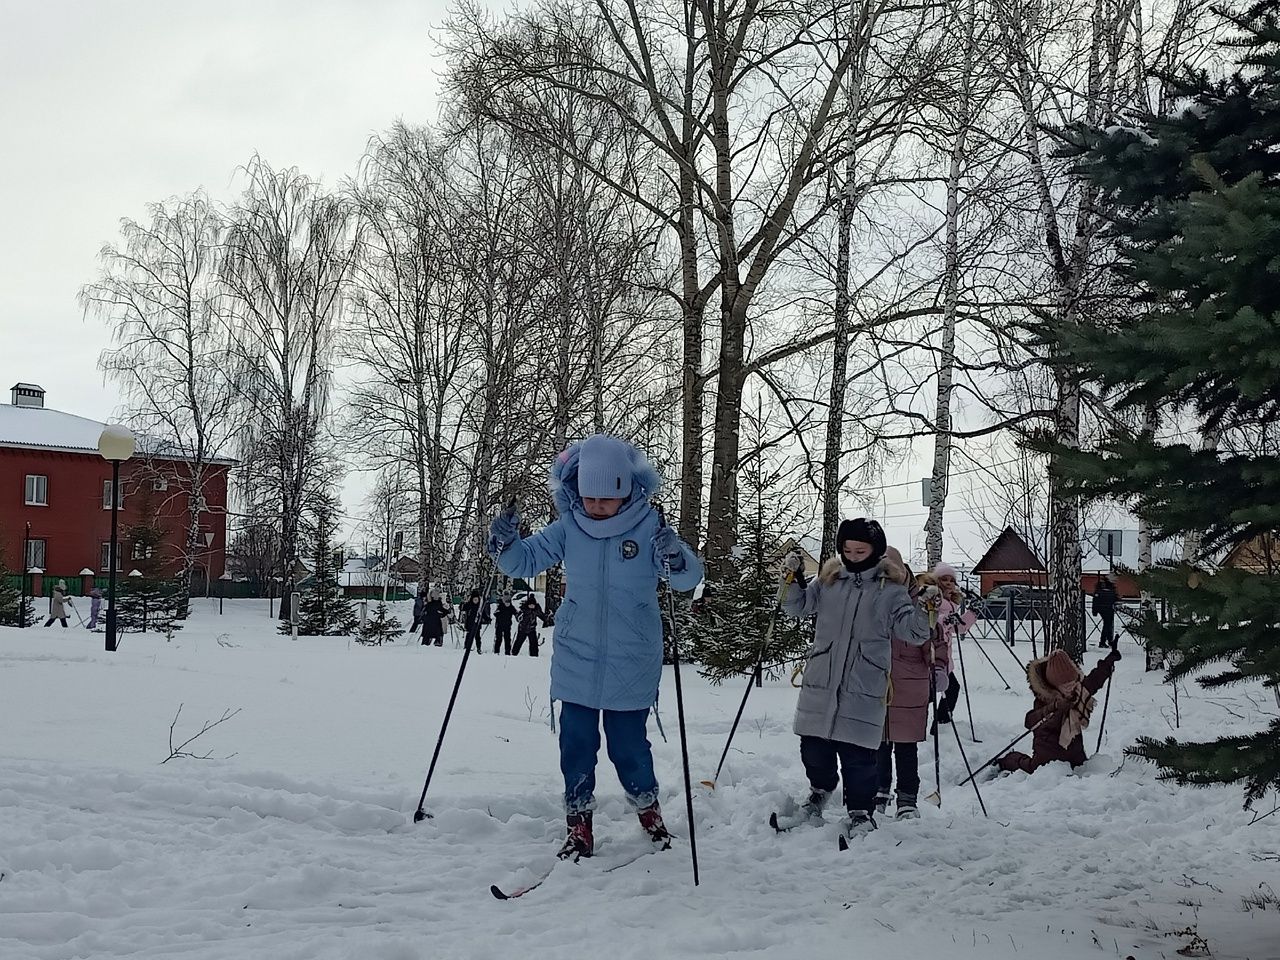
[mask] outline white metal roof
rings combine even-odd
[[[106,424],[101,422],[56,410],[0,404],[0,447],[79,453],[97,454],[98,441]],[[187,458],[166,449],[165,443],[140,436],[136,439],[138,454],[178,460]],[[235,461],[220,459],[215,462],[230,464]]]

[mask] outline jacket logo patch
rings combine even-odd
[[[622,545],[622,555],[624,559],[633,559],[638,555],[639,549],[638,543],[633,540],[625,540]]]

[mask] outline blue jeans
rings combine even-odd
[[[640,809],[657,802],[658,786],[654,772],[651,747],[646,734],[648,710],[621,711],[599,710],[564,701],[561,708],[559,738],[561,768],[565,783],[565,804],[567,812],[574,813],[594,809],[595,770],[600,742],[600,720],[602,712],[608,754],[629,801]]]

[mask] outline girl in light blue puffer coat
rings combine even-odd
[[[657,844],[670,844],[658,804],[658,789],[646,728],[648,712],[656,700],[662,669],[663,640],[657,581],[669,571],[672,589],[690,591],[702,580],[702,561],[660,518],[648,501],[660,485],[659,475],[639,449],[617,438],[597,434],[564,451],[550,470],[550,485],[560,517],[528,539],[519,539],[519,517],[507,512],[492,523],[489,550],[506,575],[530,580],[558,562],[565,566],[566,596],[556,613],[551,666],[551,698],[561,701],[559,740],[569,834],[559,856],[574,859],[592,854],[595,771],[602,721],[610,756],[629,801],[636,807],[642,827]]]

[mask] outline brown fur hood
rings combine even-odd
[[[1030,662],[1027,668],[1027,676],[1031,691],[1036,698],[1045,702],[1051,702],[1063,699],[1063,694],[1048,681],[1045,672],[1045,666],[1050,656],[1046,655]]]

